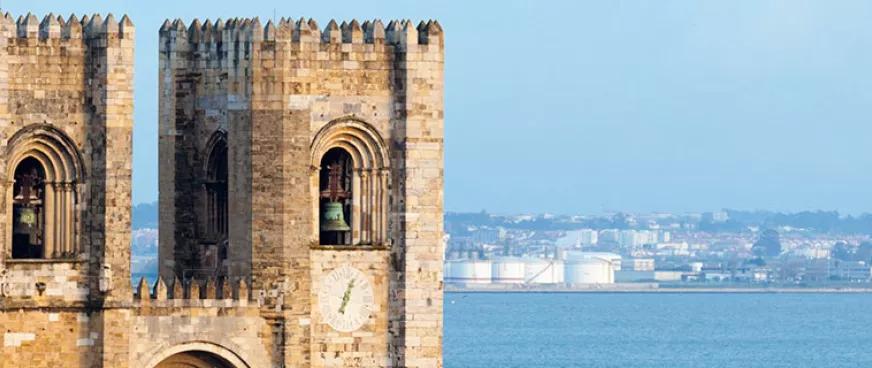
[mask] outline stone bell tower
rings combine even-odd
[[[441,367],[443,223],[443,31],[438,22],[378,21],[329,22],[323,29],[312,19],[283,19],[277,23],[235,18],[215,21],[166,22],[160,30],[160,277],[185,280],[213,277],[250,282],[253,298],[259,306],[273,362],[289,367],[371,366]]]

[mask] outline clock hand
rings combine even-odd
[[[345,291],[342,298],[342,302],[338,311],[341,314],[345,314],[345,309],[347,305],[350,300],[351,293],[354,286],[355,279],[351,279],[349,282]]]

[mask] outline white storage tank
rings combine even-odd
[[[564,265],[562,261],[549,259],[540,259],[532,258],[526,260],[525,269],[525,274],[524,278],[526,283],[531,284],[552,284],[563,283],[564,279]]]
[[[446,262],[445,267],[445,280],[447,283],[466,284],[479,284],[491,282],[491,262],[487,260],[456,260]]]
[[[564,278],[564,282],[568,284],[609,284],[614,283],[615,264],[620,264],[620,255],[609,253],[568,252],[566,256]]]
[[[525,280],[525,261],[519,258],[507,257],[492,260],[492,282],[497,283],[523,283]]]

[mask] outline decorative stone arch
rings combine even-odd
[[[164,366],[172,366],[176,359],[185,363],[189,366],[198,367],[196,360],[202,360],[204,354],[213,358],[217,358],[212,361],[218,361],[224,366],[214,367],[214,364],[208,366],[204,365],[203,368],[251,368],[240,356],[229,349],[213,343],[198,341],[194,341],[173,346],[160,352],[150,358],[145,366],[147,368],[161,368]]]
[[[41,221],[44,252],[43,258],[66,259],[76,259],[83,251],[79,238],[81,221],[76,210],[79,191],[78,186],[84,182],[85,172],[80,152],[73,141],[62,131],[48,124],[34,124],[25,127],[14,134],[7,142],[5,155],[7,179],[6,184],[6,207],[7,219],[6,244],[13,248],[13,224],[16,220],[14,212],[16,205],[14,195],[16,181],[15,177],[16,169],[24,162],[31,159],[38,162],[45,176]]]
[[[313,211],[313,239],[319,239],[320,207],[320,174],[323,157],[331,150],[337,148],[344,150],[351,158],[353,166],[351,183],[352,203],[351,227],[352,245],[383,245],[387,244],[388,214],[388,202],[390,190],[390,158],[388,148],[378,131],[366,122],[353,117],[344,117],[330,122],[320,129],[313,139],[310,147],[311,157],[310,183]]]
[[[207,141],[204,147],[203,156],[205,159],[203,162],[203,167],[204,177],[208,175],[210,168],[210,159],[215,152],[216,148],[223,147],[227,148],[227,134],[226,130],[220,128],[213,132]]]

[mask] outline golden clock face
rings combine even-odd
[[[348,332],[355,331],[365,324],[371,315],[374,303],[373,290],[368,277],[358,269],[348,266],[341,266],[328,274],[321,282],[319,293],[319,302],[321,314],[324,321],[337,331]]]

